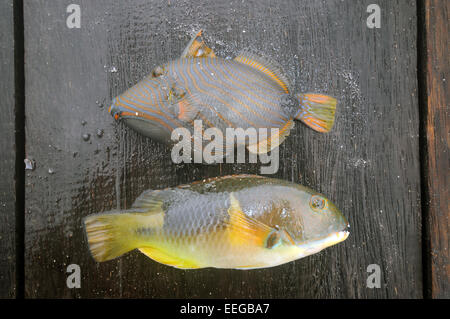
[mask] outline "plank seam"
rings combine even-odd
[[[429,207],[427,204],[429,201],[429,190],[427,184],[427,178],[428,174],[427,165],[428,161],[427,150],[427,143],[426,126],[428,114],[427,109],[428,100],[427,97],[427,54],[425,14],[425,0],[417,0],[417,68],[418,90],[419,118],[419,146],[420,168],[421,205],[422,223],[421,229],[422,233],[422,274],[423,296],[426,299],[430,299],[432,294],[431,291],[431,260],[430,256],[431,250],[429,232],[428,226],[429,222]]]
[[[16,272],[15,276],[16,284],[16,299],[24,299],[24,291],[25,265],[24,261],[25,245],[25,172],[24,168],[25,150],[25,76],[24,71],[25,67],[24,54],[24,27],[23,0],[13,1],[14,37],[14,71],[15,93],[15,103],[14,107],[15,121],[15,191],[16,195],[15,202],[15,216],[16,226],[15,224]]]

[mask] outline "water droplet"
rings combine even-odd
[[[26,170],[34,170],[35,168],[35,161],[30,159],[24,159],[25,167]]]
[[[54,175],[54,170],[51,168],[49,168],[48,171],[48,173],[52,175],[53,173]]]
[[[85,132],[82,136],[82,137],[84,141],[89,141],[90,137],[90,134],[86,133]]]
[[[97,129],[97,132],[96,133],[99,138],[101,138],[102,137],[104,133],[103,129]]]
[[[84,127],[87,123],[84,119],[81,123]]]

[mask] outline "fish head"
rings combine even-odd
[[[112,100],[109,112],[116,121],[123,122],[125,125],[142,134],[162,142],[166,142],[170,141],[171,131],[177,126],[171,113],[174,103],[179,95],[182,95],[182,90],[178,87],[174,85],[175,81],[165,74],[157,77],[151,76],[145,78],[134,86]]]
[[[345,217],[336,206],[336,205],[323,195],[305,187],[304,187],[297,198],[295,208],[295,221],[290,223],[290,229],[288,226],[287,231],[291,236],[296,245],[300,250],[302,257],[313,254],[325,248],[329,247],[345,240],[349,235],[349,223]]]

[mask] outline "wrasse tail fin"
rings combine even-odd
[[[113,259],[122,255],[138,247],[142,244],[136,232],[137,228],[147,228],[151,229],[155,228],[162,227],[164,218],[164,212],[156,212],[144,213],[135,209],[131,209],[123,212],[111,212],[87,216],[84,220],[87,238],[90,250],[93,257],[97,262],[101,262]]]
[[[337,101],[335,98],[325,95],[308,93],[306,94],[298,94],[296,95],[299,100],[300,109],[294,118],[301,121],[306,125],[316,131],[323,133],[329,132],[332,128],[334,124]]]
[[[181,58],[197,58],[212,57],[210,58],[216,57],[216,56],[212,49],[207,46],[203,40],[201,36],[203,31],[201,29],[190,41],[187,46],[183,52],[181,56]]]
[[[283,88],[284,92],[289,94],[291,85],[281,66],[276,62],[268,58],[260,56],[248,50],[242,50],[234,60],[243,64],[245,64],[261,72],[270,78]]]
[[[280,145],[290,134],[291,129],[296,125],[293,120],[288,121],[283,127],[279,129],[278,133],[277,138],[271,136],[264,140],[260,141],[256,144],[248,145],[247,148],[251,153],[256,154],[264,154],[272,150]]]

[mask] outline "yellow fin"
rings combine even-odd
[[[337,100],[333,97],[321,94],[308,93],[304,94],[297,94],[296,96],[299,100],[299,109],[294,118],[301,121],[306,125],[314,130],[322,133],[326,133],[330,131],[334,125]]]
[[[127,211],[117,212],[111,212],[100,214],[87,216],[84,221],[89,248],[94,259],[99,262],[110,260],[136,248],[140,246],[140,240],[136,234],[136,229],[141,228],[155,229],[163,227],[164,215],[162,211],[158,212],[144,213],[133,209]]]
[[[264,154],[277,147],[290,135],[291,130],[295,125],[293,120],[290,120],[278,131],[277,138],[270,136],[266,140],[262,141],[258,141],[258,143],[246,146],[250,153],[257,154]]]
[[[175,256],[173,256],[159,249],[151,247],[142,247],[138,249],[144,254],[150,258],[160,263],[178,268],[185,269],[189,269],[202,268],[197,263],[190,260],[185,260]]]
[[[255,219],[246,215],[242,210],[238,201],[235,197],[233,193],[230,193],[230,206],[228,210],[229,218],[227,228],[229,241],[233,244],[240,245],[264,247],[267,238],[274,229]]]
[[[201,29],[191,40],[183,52],[181,56],[181,58],[197,58],[212,57],[210,58],[216,57],[216,56],[212,49],[207,46],[201,37],[202,33]]]
[[[265,74],[283,88],[284,91],[289,94],[291,85],[283,70],[281,66],[276,62],[270,59],[259,56],[258,55],[247,50],[242,50],[239,54],[235,59],[235,61],[245,64]]]
[[[194,100],[191,96],[186,96],[178,102],[177,101],[178,111],[178,119],[182,121],[187,122],[194,120],[199,112],[199,110]]]

